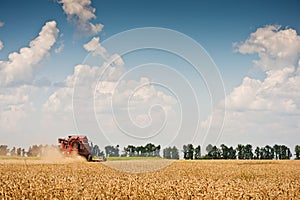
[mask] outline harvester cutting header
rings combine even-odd
[[[78,155],[86,158],[87,161],[92,162],[96,162],[105,161],[105,158],[100,159],[98,158],[93,158],[92,153],[92,151],[87,138],[86,136],[81,136],[71,135],[67,137],[69,138],[59,138],[58,141],[60,147],[59,147],[62,154],[68,157],[71,156]]]

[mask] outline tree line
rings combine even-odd
[[[210,144],[206,147],[207,154],[203,155],[204,156],[199,155],[200,151],[200,145],[194,148],[192,144],[188,144],[183,146],[184,159],[238,159],[242,160],[251,159],[270,159],[270,160],[274,159],[278,160],[279,159],[289,159],[293,156],[290,150],[287,146],[275,144],[273,147],[269,145],[262,147],[256,147],[255,150],[251,144],[241,145],[243,144],[238,144],[237,147],[229,147],[224,144],[221,144],[220,147],[214,146]],[[296,144],[295,151],[295,155],[296,159],[300,159],[300,146]]]
[[[214,146],[210,144],[205,149],[207,153],[201,156],[201,146],[199,145],[194,147],[193,144],[188,144],[182,146],[183,158],[188,160],[199,159],[238,159],[242,160],[249,159],[274,159],[278,160],[285,159],[289,159],[293,156],[290,150],[287,146],[275,144],[273,147],[269,145],[262,147],[256,147],[255,150],[251,144],[241,145],[243,144],[238,144],[237,147],[229,147],[224,144],[221,144],[220,147]],[[125,146],[121,154],[120,153],[119,145],[113,146],[110,145],[105,147],[105,153],[106,157],[120,157],[118,156],[127,157],[161,157],[160,153],[161,147],[160,145],[157,146],[151,143],[149,143],[144,146],[137,146],[131,145]],[[167,147],[163,149],[162,157],[168,159],[178,159],[180,158],[179,154],[180,150],[175,146],[171,147]],[[295,150],[295,155],[296,159],[300,159],[300,145],[296,145]]]
[[[25,150],[25,148],[22,148],[12,147],[10,150],[7,145],[0,145],[0,156],[17,156],[36,157],[41,156],[45,153],[46,149],[52,148],[56,148],[56,145],[33,145],[28,148],[28,150]]]
[[[207,153],[201,156],[201,147],[202,146],[198,145],[194,147],[193,144],[187,144],[182,147],[183,158],[187,160],[208,159],[238,159],[242,160],[251,159],[270,159],[268,160],[276,159],[274,160],[290,159],[292,156],[292,152],[287,146],[275,144],[274,146],[267,145],[263,147],[258,147],[254,148],[250,143],[245,145],[239,144],[235,147],[229,147],[222,143],[219,147],[211,145],[212,144],[207,145],[205,149]],[[162,157],[160,152],[162,146],[149,143],[145,145],[136,146],[132,145],[128,145],[124,147],[121,154],[119,145],[114,146],[112,145],[108,145],[104,147],[104,151],[101,151],[98,145],[91,144],[91,148],[92,154],[94,156],[119,157],[161,157],[168,159],[179,159],[180,150],[176,146],[163,148]],[[54,145],[32,145],[26,151],[24,148],[20,148],[12,147],[10,150],[7,145],[0,145],[0,156],[26,156],[31,157],[42,156],[46,148],[58,148]],[[300,145],[296,145],[294,150],[295,152],[295,159],[300,159]]]
[[[224,144],[221,144],[220,147],[214,146],[210,144],[206,147],[207,154],[201,156],[201,146],[199,145],[195,147],[191,144],[183,145],[182,151],[184,160],[185,159],[238,159],[242,160],[249,159],[274,159],[278,160],[285,159],[289,159],[293,156],[290,150],[287,146],[275,144],[273,147],[269,145],[262,147],[256,147],[255,150],[251,144],[241,145],[243,144],[238,144],[237,147],[229,147]],[[123,156],[130,157],[137,157],[141,156],[146,157],[161,157],[160,153],[161,147],[160,145],[156,146],[151,143],[149,143],[144,146],[139,146],[129,145],[125,147],[122,154],[119,153],[119,145],[115,146],[105,146],[105,154],[108,158],[110,156],[113,157]],[[179,150],[176,146],[164,148],[162,157],[169,159],[179,159]],[[300,159],[300,145],[296,145],[295,150],[295,155],[296,159]]]
[[[113,146],[111,145],[105,146],[104,151],[105,149],[105,156],[108,157],[120,157],[118,156],[125,157],[160,157],[160,153],[161,147],[162,146],[158,145],[157,146],[151,143],[149,143],[145,145],[136,146],[132,145],[128,145],[123,148],[123,150],[121,154],[120,153],[119,145]]]

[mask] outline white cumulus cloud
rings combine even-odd
[[[102,56],[103,58],[107,60],[108,58],[108,54],[106,50],[100,43],[100,38],[98,37],[93,37],[89,42],[83,45],[84,49],[89,52],[91,52],[95,55],[97,55],[97,54]]]
[[[91,52],[94,56],[99,55],[107,62],[108,62],[113,65],[121,66],[124,65],[124,62],[120,55],[116,54],[110,55],[105,48],[101,45],[99,37],[93,37],[89,42],[83,45],[84,49],[89,52]]]
[[[0,39],[0,49],[1,51],[4,47],[3,43]]]
[[[254,61],[254,64],[258,66],[265,71],[273,69],[283,68],[287,67],[294,66],[298,60],[297,59],[300,53],[300,39],[296,31],[290,28],[281,30],[279,26],[267,26],[262,28],[258,28],[255,32],[251,34],[249,38],[244,42],[240,44],[236,43],[234,44],[237,51],[243,54],[252,54],[257,53],[260,59]]]
[[[95,35],[102,31],[103,25],[104,24],[98,23],[99,24],[94,24],[90,22],[92,19],[96,19],[95,13],[96,9],[92,7],[91,6],[91,0],[62,0],[58,2],[61,3],[64,11],[67,15],[69,20],[73,20],[79,30],[88,35]]]
[[[300,67],[299,63],[300,53],[300,37],[295,30],[291,29],[280,30],[280,26],[265,26],[267,27],[257,29],[246,41],[235,46],[240,53],[254,54],[258,54],[259,59],[253,62],[262,69],[265,74],[265,78],[259,80],[254,78],[246,77],[243,79],[242,83],[226,96],[226,116],[222,142],[235,143],[250,142],[259,145],[276,143],[280,142],[292,145],[291,140],[299,140],[300,98]],[[218,118],[222,106],[213,112],[214,120],[212,123],[212,131],[215,123],[222,120]],[[209,119],[202,123],[205,128],[209,123]]]
[[[255,61],[255,64],[261,67],[265,72],[265,77],[263,80],[253,79],[245,77],[241,85],[234,89],[227,97],[228,108],[233,109],[271,110],[275,112],[294,112],[298,110],[300,105],[299,74],[299,68],[298,64],[300,56],[300,37],[294,29],[288,29],[280,30],[280,26],[267,26],[263,28],[259,28],[244,42],[238,45],[238,49],[239,53],[258,54],[260,59]]]
[[[124,71],[124,67],[115,67],[107,66],[107,63],[105,63],[100,67],[98,66],[80,65],[75,66],[73,74],[68,76],[63,83],[63,87],[60,88],[52,94],[44,105],[44,111],[71,111],[72,98],[73,92],[76,92],[76,97],[87,98],[93,98],[93,92],[98,84],[101,84],[97,86],[97,91],[106,94],[112,94],[113,92],[116,81],[121,75]],[[102,82],[98,83],[98,79],[102,76]]]
[[[7,85],[15,83],[25,83],[31,80],[36,69],[36,65],[46,56],[47,56],[49,51],[56,41],[57,36],[59,31],[56,26],[56,21],[50,21],[45,24],[39,34],[35,39],[30,42],[29,47],[25,47],[21,48],[19,52],[14,52],[8,55],[8,61],[0,61],[0,86]]]

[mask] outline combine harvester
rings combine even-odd
[[[70,135],[72,136],[68,136],[68,138],[59,138],[58,140],[60,152],[64,155],[68,157],[79,155],[80,156],[85,157],[88,162],[101,162],[106,160],[104,156],[101,158],[96,158],[92,156],[92,153],[91,148],[88,142],[88,140],[86,136],[82,136]]]

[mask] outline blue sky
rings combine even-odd
[[[57,127],[53,130],[61,132],[53,135],[48,132],[44,138],[39,132],[46,129],[46,124],[51,121],[51,117],[69,115],[69,113],[62,113],[54,112],[50,118],[43,110],[51,95],[58,97],[62,88],[56,87],[55,84],[66,84],[68,76],[72,76],[75,66],[81,64],[91,50],[86,51],[83,45],[88,43],[95,37],[100,37],[100,43],[119,33],[133,28],[152,27],[159,27],[171,29],[182,33],[190,37],[201,45],[211,57],[216,64],[224,82],[226,93],[229,100],[229,106],[228,117],[237,115],[236,111],[243,113],[245,120],[264,118],[261,112],[270,112],[265,115],[272,115],[272,106],[277,106],[281,103],[267,99],[271,106],[265,108],[254,106],[246,107],[237,102],[236,93],[250,87],[246,85],[245,77],[251,78],[251,90],[255,81],[266,82],[269,75],[273,73],[271,69],[265,69],[258,64],[255,68],[252,60],[265,59],[254,42],[249,40],[249,46],[244,46],[251,33],[255,33],[258,28],[263,28],[270,25],[281,25],[280,29],[272,31],[280,34],[280,30],[292,29],[298,33],[300,32],[300,2],[296,0],[280,1],[155,1],[94,0],[87,7],[89,11],[95,8],[95,18],[88,19],[83,23],[103,24],[104,28],[94,34],[87,34],[78,27],[81,22],[78,19],[78,15],[68,16],[63,8],[63,4],[53,0],[30,0],[26,1],[8,0],[2,0],[0,4],[0,22],[5,23],[0,29],[0,40],[4,46],[0,52],[0,61],[7,61],[10,53],[19,51],[37,37],[45,23],[54,20],[59,31],[48,53],[39,61],[29,79],[16,85],[0,85],[3,99],[7,99],[3,95],[14,95],[15,90],[25,85],[30,85],[40,80],[45,80],[51,84],[43,88],[35,85],[34,91],[27,94],[29,100],[17,105],[29,105],[33,107],[29,114],[24,111],[24,116],[28,116],[26,130],[33,132],[36,138],[32,141],[25,141],[24,146],[33,142],[44,143],[52,142],[52,138],[61,135],[66,135],[76,129],[72,125],[73,121],[66,122],[61,130]],[[150,61],[164,62],[165,61],[176,69],[185,66],[183,62],[172,60],[172,56],[160,57],[159,53],[149,51],[145,57],[138,55],[121,58],[125,61],[124,70],[130,70],[134,65]],[[239,138],[253,138],[249,132],[255,130],[255,125],[266,124],[264,120],[254,121],[248,131],[242,130],[236,125],[225,126],[225,137],[229,138],[234,137],[231,132],[244,132],[235,140],[225,139],[220,141],[234,144],[247,141],[239,140]],[[299,116],[298,112],[292,112],[285,110],[269,121],[271,128],[267,126],[262,128],[261,132],[271,132],[285,115]],[[1,139],[8,144],[15,145],[13,139],[21,135],[26,138],[26,136],[18,130],[13,131],[8,128],[1,133]],[[198,98],[202,97],[203,82],[194,80],[193,71],[182,69],[181,73],[186,75],[193,85],[201,85],[196,90]],[[300,126],[293,118],[279,128],[289,130],[294,137]],[[278,132],[275,140],[270,140],[271,143],[282,141],[292,146],[294,142]],[[283,96],[282,100],[297,106],[293,109],[298,110],[298,97],[291,97]],[[264,145],[272,136],[268,134],[259,139],[249,141],[258,145]],[[207,109],[206,99],[202,105],[205,115],[202,120],[211,113],[218,112],[218,108]],[[12,103],[2,101],[1,108],[3,113],[10,108]],[[296,45],[293,65],[297,70],[298,52]],[[39,128],[33,128],[36,123],[35,119],[40,119],[47,116],[46,122],[40,121]],[[14,115],[6,112],[8,120],[14,121]],[[257,88],[256,94],[264,89],[262,84],[261,89]],[[54,53],[61,46],[63,51]],[[233,43],[240,43],[239,47],[234,47]],[[275,98],[277,94],[267,94]],[[211,139],[212,144],[217,141],[215,139]],[[207,144],[206,140],[199,143]],[[263,97],[255,96],[258,100]],[[14,135],[7,138],[7,134]],[[119,52],[108,52],[112,54]],[[234,120],[234,117],[227,120]],[[16,124],[21,126],[16,120]],[[265,92],[262,96],[266,96]]]
[[[299,1],[252,1],[190,1],[186,2],[174,1],[101,1],[92,2],[93,7],[95,7],[97,18],[93,21],[103,23],[105,27],[103,31],[99,34],[103,40],[115,34],[129,29],[148,26],[170,28],[181,32],[191,37],[201,44],[208,52],[219,67],[225,81],[225,85],[228,86],[228,90],[240,83],[242,77],[247,74],[252,65],[251,61],[252,57],[238,54],[233,52],[232,43],[245,40],[256,28],[268,25],[279,25],[291,27],[299,32],[300,28],[299,19],[299,9],[300,5]],[[62,11],[61,6],[54,1],[49,0],[45,1],[34,0],[26,1],[2,1],[0,9],[1,13],[1,20],[5,22],[5,27],[0,29],[2,41],[6,43],[5,48],[0,53],[0,58],[6,59],[9,52],[15,51],[29,42],[38,32],[45,21],[56,20],[60,31],[63,35],[62,39],[65,44],[65,51],[55,60],[50,60],[48,64],[52,68],[59,68],[56,75],[71,72],[75,64],[80,63],[85,56],[85,53],[81,47],[75,48],[89,39],[86,37],[76,37],[74,26],[67,21],[66,16]],[[62,60],[60,56],[64,56]]]

